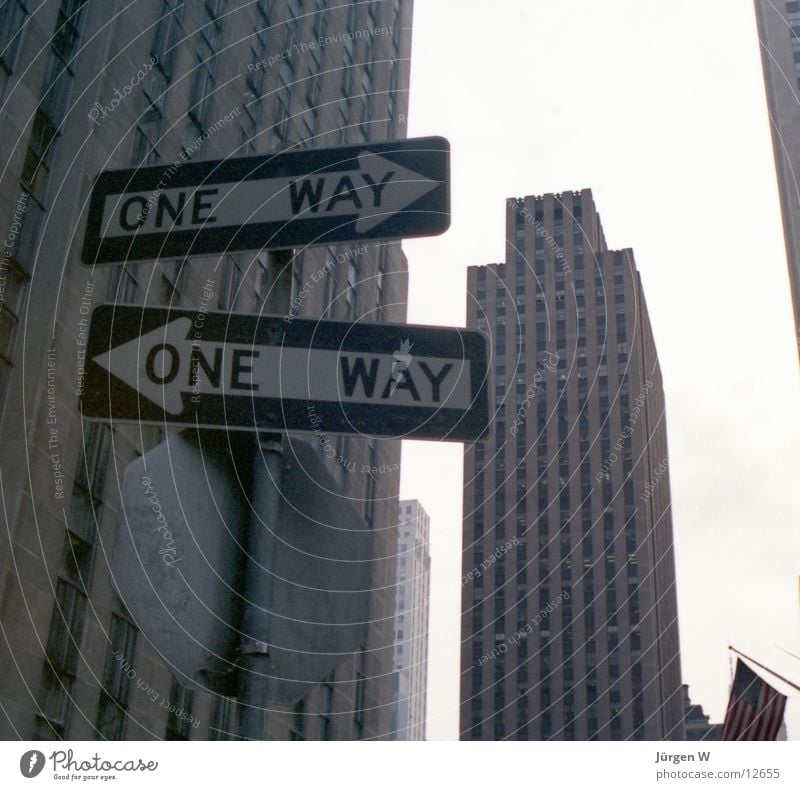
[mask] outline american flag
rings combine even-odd
[[[737,658],[736,670],[723,728],[722,740],[735,741],[775,741],[782,723],[787,699],[752,671],[742,660]]]

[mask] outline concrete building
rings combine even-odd
[[[764,76],[766,97],[771,129],[781,209],[798,348],[800,353],[800,185],[800,77],[800,3],[795,0],[755,0],[755,6]]]
[[[399,504],[397,563],[396,622],[391,725],[392,740],[425,740],[426,726],[427,675],[429,626],[430,574],[429,540],[430,536],[430,518],[417,500],[403,500]]]
[[[702,705],[693,704],[689,695],[689,685],[683,684],[683,699],[686,741],[722,741],[723,724],[711,724],[709,716],[704,713]]]
[[[661,374],[639,275],[631,249],[609,251],[590,190],[508,200],[506,208],[506,263],[468,267],[467,325],[488,333],[493,351],[494,392],[493,439],[465,448],[464,471],[461,691],[461,738],[468,740],[562,740],[683,739],[683,716],[664,398]]]
[[[100,302],[197,307],[204,300],[210,309],[258,313],[265,295],[266,254],[256,253],[86,268],[79,263],[86,205],[95,176],[104,169],[224,157],[406,137],[413,0],[349,3],[303,0],[249,2],[146,0],[127,6],[78,0],[9,1],[0,7],[0,233],[4,240],[0,274],[0,598],[0,738],[226,739],[235,731],[235,702],[226,696],[191,692],[178,684],[113,592],[108,568],[120,514],[120,478],[126,464],[165,439],[159,427],[89,424],[81,421],[77,403],[89,311]],[[368,641],[292,708],[271,708],[265,732],[268,739],[359,739],[388,737],[394,633],[396,524],[400,442],[338,437],[335,456],[319,451],[344,494],[357,504],[375,531],[375,561]],[[294,315],[404,322],[408,266],[399,243],[310,248],[296,251]],[[381,467],[396,470],[380,476],[369,471]]]

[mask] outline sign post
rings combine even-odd
[[[267,705],[270,698],[269,640],[271,619],[273,615],[275,533],[280,506],[280,486],[283,451],[281,433],[259,433],[253,460],[253,477],[250,499],[250,523],[245,535],[246,554],[243,578],[244,587],[240,629],[241,639],[238,651],[239,736],[246,740],[258,740],[264,737]],[[269,280],[265,309],[277,312],[289,310],[291,302],[293,252],[270,253],[268,274]]]
[[[487,339],[479,332],[466,329],[294,319],[290,312],[293,248],[441,234],[450,225],[449,143],[441,136],[205,162],[176,161],[173,165],[103,172],[93,187],[81,258],[85,266],[250,250],[268,250],[270,288],[262,316],[109,305],[94,309],[89,336],[82,415],[90,419],[257,432],[249,500],[250,520],[244,539],[243,589],[237,617],[236,684],[240,705],[239,734],[242,739],[263,739],[267,703],[290,692],[272,675],[269,638],[276,621],[275,563],[280,502],[284,432],[291,431],[473,442],[486,437],[489,420]],[[234,607],[216,585],[207,594],[217,610]],[[206,540],[223,564],[232,562],[225,544]],[[211,641],[224,639],[205,619],[201,624]],[[123,578],[136,589],[135,576],[122,558]],[[191,444],[174,445],[195,467]],[[190,650],[184,662],[189,672],[197,669],[198,658]],[[157,632],[166,642],[173,626],[160,622]],[[226,468],[221,464],[215,479],[225,480]]]

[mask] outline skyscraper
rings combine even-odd
[[[430,585],[430,555],[429,550],[430,518],[417,500],[404,500],[399,503],[397,562],[396,623],[391,725],[392,739],[397,740],[425,740],[426,723],[428,640]]]
[[[711,724],[708,715],[704,713],[702,705],[693,704],[690,698],[688,685],[683,685],[683,692],[686,741],[721,741],[723,724]]]
[[[767,102],[777,175],[796,331],[796,342],[800,354],[800,188],[797,183],[800,176],[800,3],[795,0],[755,0],[755,4]]]
[[[230,738],[235,730],[235,702],[225,696],[188,691],[173,677],[113,591],[109,570],[120,514],[120,476],[128,463],[165,440],[160,427],[82,423],[78,409],[90,308],[103,301],[258,313],[266,296],[267,266],[264,251],[84,269],[79,260],[86,205],[94,178],[105,169],[242,156],[302,147],[324,147],[406,137],[413,0],[349,3],[303,0],[249,2],[146,0],[124,7],[81,0],[47,0],[34,4],[13,0],[0,6],[0,150],[2,163],[0,202],[0,464],[1,499],[0,564],[0,738],[139,739]],[[292,707],[273,706],[268,717],[266,738],[351,739],[388,737],[391,693],[399,442],[339,437],[315,445],[341,493],[355,503],[375,532],[375,556],[368,641]],[[292,316],[404,322],[408,265],[399,243],[307,248],[295,252]]]
[[[467,324],[491,336],[495,391],[492,439],[465,448],[464,475],[461,691],[461,738],[469,740],[683,739],[683,715],[664,398],[661,374],[638,271],[631,250],[609,251],[590,190],[509,200],[506,209],[506,262],[468,268]]]

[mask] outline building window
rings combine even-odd
[[[135,127],[132,160],[133,166],[141,166],[154,163],[161,159],[157,147],[161,140],[163,125],[163,115],[161,110],[155,103],[151,103],[148,108],[142,115]]]
[[[0,303],[0,392],[4,391],[4,372],[12,366],[12,360],[16,330],[19,320],[19,313],[29,276],[16,261],[13,257],[3,259],[0,269],[0,274],[5,277],[5,289],[4,298]]]
[[[256,305],[263,305],[268,295],[269,273],[269,267],[267,253],[258,253],[254,260],[255,267],[254,290]],[[302,281],[299,289],[296,279],[294,285],[295,290],[293,295],[296,296],[302,286]],[[294,275],[297,271],[296,265],[293,270]]]
[[[72,75],[72,60],[77,53],[86,0],[62,0],[57,19],[55,32],[51,40],[51,54],[48,62],[40,107],[56,121],[56,127],[63,118],[66,111],[70,82]]]
[[[183,260],[174,260],[160,264],[161,274],[158,286],[157,303],[166,306],[176,308],[182,303],[182,296],[184,276],[185,271],[188,267],[188,262]]]
[[[354,320],[358,318],[358,293],[357,289],[358,279],[358,270],[356,264],[352,260],[348,262],[347,285],[347,289],[345,295],[347,310],[347,318]]]
[[[205,130],[210,112],[212,97],[215,88],[214,65],[214,53],[208,53],[205,58],[198,54],[196,58],[194,72],[194,82],[189,101],[189,117],[201,134]]]
[[[77,587],[62,579],[58,579],[56,586],[56,596],[46,650],[45,667],[38,701],[40,709],[37,721],[37,739],[63,739],[67,737],[72,689],[76,675],[85,618],[86,596]]]
[[[119,615],[112,615],[109,644],[106,655],[104,674],[96,725],[98,739],[111,740],[123,740],[125,731],[126,713],[129,699],[131,675],[135,676],[133,665],[137,633],[136,628],[126,619]]]
[[[376,303],[377,307],[376,316],[376,321],[383,321],[385,317],[384,311],[386,304],[386,294],[385,292],[388,255],[387,247],[384,244],[380,249],[380,255],[379,266],[376,281]]]
[[[237,309],[241,288],[242,275],[241,264],[239,256],[229,255],[225,254],[222,264],[223,269],[218,304],[219,309],[233,311]]]
[[[64,546],[64,566],[66,575],[80,589],[85,591],[89,589],[94,552],[94,539],[96,532],[96,524],[101,506],[99,499],[93,499],[87,489],[76,485],[73,490],[73,495],[70,506],[70,513]]]
[[[50,163],[58,134],[57,125],[53,118],[40,108],[34,116],[29,143],[23,164],[21,178],[24,190],[36,201],[40,203],[44,212],[45,191],[50,169]],[[33,252],[33,241],[39,234],[28,233],[29,244],[25,245],[20,234],[15,252],[17,259],[24,259],[23,249],[29,254]],[[23,223],[23,227],[27,226],[30,216],[31,205],[27,205]]]
[[[123,264],[125,265],[112,267],[109,279],[108,292],[108,298],[116,304],[133,304],[137,302],[138,298],[139,283],[138,274],[138,267],[130,264]]]
[[[151,59],[155,60],[155,67],[159,69],[164,77],[169,82],[172,78],[172,73],[180,37],[181,19],[184,5],[183,0],[161,0],[159,16],[155,29],[151,51]]]
[[[205,130],[208,124],[214,93],[216,89],[216,58],[219,47],[221,24],[222,23],[206,2],[206,10],[214,24],[207,24],[201,27],[199,33],[199,44],[196,54],[194,73],[194,80],[190,97],[188,113],[190,119],[201,133]]]
[[[288,100],[282,93],[277,93],[275,97],[277,106],[275,110],[275,122],[272,128],[272,145],[273,149],[278,149],[283,147],[287,142],[289,136],[290,114],[290,110]]]
[[[0,8],[0,69],[7,74],[11,74],[14,68],[28,14],[27,3],[22,0],[4,0]]]
[[[87,535],[91,524],[96,524],[103,497],[106,477],[111,451],[111,432],[109,426],[103,423],[86,423],[83,448],[75,473],[73,500],[81,500],[81,504],[72,503],[70,529],[81,535]],[[86,509],[81,509],[82,504]]]

